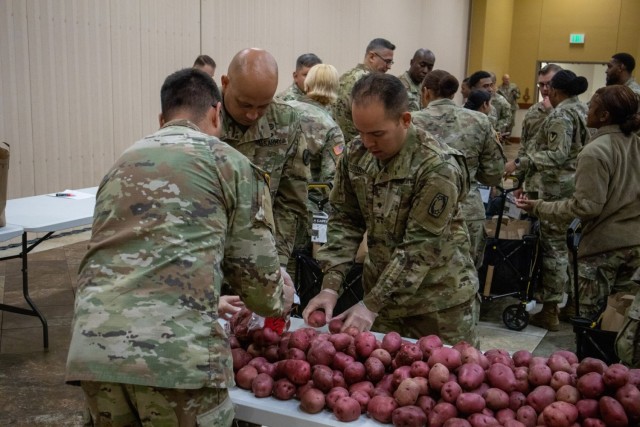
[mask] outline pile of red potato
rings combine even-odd
[[[450,427],[473,426],[536,426],[565,427],[574,426],[601,427],[632,426],[640,423],[640,369],[629,369],[621,364],[606,365],[602,360],[587,358],[579,362],[575,354],[569,351],[558,351],[547,357],[534,357],[526,350],[518,351],[511,356],[505,350],[494,349],[483,353],[464,341],[447,348],[436,335],[422,337],[414,343],[403,339],[397,332],[387,333],[380,342],[374,334],[349,328],[342,332],[339,320],[329,323],[330,333],[322,333],[313,328],[304,328],[279,335],[271,330],[262,328],[249,331],[241,326],[231,341],[236,382],[239,387],[252,391],[256,397],[273,396],[280,400],[298,399],[302,410],[312,414],[328,409],[339,421],[355,421],[363,414],[382,423],[391,423],[395,426],[441,426]],[[322,326],[324,312],[309,322],[315,326]]]

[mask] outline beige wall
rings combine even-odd
[[[210,54],[219,64],[216,80],[225,72],[230,59],[238,50],[250,46],[265,47],[276,56],[281,68],[280,90],[288,85],[297,55],[311,50],[343,72],[361,60],[368,41],[375,37],[386,37],[398,46],[392,73],[399,74],[405,70],[414,51],[421,46],[432,49],[437,55],[436,66],[462,76],[465,66],[469,0],[322,0],[0,0],[0,139],[12,146],[9,180],[9,198],[96,185],[120,153],[134,141],[156,129],[159,110],[159,89],[165,77],[177,69],[190,65],[199,53]]]

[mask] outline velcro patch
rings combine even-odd
[[[439,218],[445,210],[448,202],[448,196],[441,193],[437,193],[435,197],[432,200],[429,206],[428,212],[431,216],[435,218]]]
[[[556,132],[550,132],[549,137],[549,139],[548,139],[550,143],[553,143],[556,139],[558,135]]]
[[[333,149],[334,154],[337,156],[341,155],[343,153],[345,146],[344,142],[334,146]]]

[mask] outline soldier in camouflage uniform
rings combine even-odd
[[[280,101],[286,101],[299,100],[305,93],[304,82],[311,67],[322,63],[322,60],[316,55],[312,53],[306,53],[298,57],[296,63],[296,68],[293,74],[293,83],[281,93],[277,94],[275,98]]]
[[[247,157],[268,174],[273,205],[273,212],[276,229],[276,245],[282,267],[286,266],[294,246],[296,232],[299,220],[307,217],[307,203],[310,155],[305,137],[301,129],[300,118],[295,109],[286,103],[273,100],[277,85],[278,74],[276,61],[270,53],[259,49],[245,49],[236,54],[230,63],[227,75],[221,77],[223,92],[222,132],[220,138]]]
[[[419,111],[421,108],[421,93],[420,86],[426,75],[433,69],[435,62],[435,56],[432,51],[425,49],[418,49],[410,61],[410,68],[398,77],[403,84],[407,91],[409,102],[409,111]]]
[[[576,217],[582,220],[582,236],[578,254],[580,315],[595,318],[606,305],[606,298],[612,293],[622,292],[635,293],[637,286],[631,282],[631,277],[640,266],[640,235],[637,231],[640,227],[640,170],[637,166],[640,162],[640,137],[634,134],[640,127],[640,115],[634,113],[638,108],[638,100],[630,89],[619,84],[599,89],[591,99],[587,119],[587,126],[598,129],[590,142],[583,148],[578,156],[575,177],[575,193],[566,200],[555,202],[529,200],[517,202],[543,220],[566,223]]]
[[[519,107],[518,104],[518,100],[521,96],[519,87],[515,83],[511,83],[509,74],[504,74],[502,78],[502,84],[497,89],[497,93],[501,95],[510,103],[511,109],[511,120],[508,127],[507,132],[510,134],[514,126],[516,113]]]
[[[640,86],[631,75],[635,68],[635,60],[632,55],[625,53],[616,53],[607,64],[606,77],[606,82],[607,86],[616,84],[620,85],[624,85],[628,87],[640,98]]]
[[[340,78],[340,83],[336,105],[334,109],[334,118],[342,130],[346,143],[350,142],[358,133],[354,126],[351,111],[351,91],[356,82],[362,77],[372,72],[386,73],[392,67],[395,47],[392,43],[385,39],[377,38],[371,41],[367,46],[363,62],[352,69],[344,73]]]
[[[640,267],[635,273],[632,278],[636,285],[636,295],[633,302],[629,308],[622,328],[619,332],[616,338],[615,345],[616,354],[624,364],[632,368],[640,369],[640,290],[637,289],[640,284]]]
[[[328,223],[328,241],[319,251],[318,258],[325,272],[321,292],[311,300],[303,314],[306,320],[311,312],[320,308],[331,318],[345,274],[349,269],[365,231],[368,236],[368,251],[363,268],[364,299],[340,315],[346,327],[353,326],[361,330],[372,329],[381,332],[397,331],[403,336],[417,338],[430,334],[439,334],[446,343],[453,344],[463,339],[477,346],[476,326],[478,313],[476,303],[477,275],[469,254],[468,236],[464,222],[458,211],[458,203],[469,192],[468,176],[460,153],[436,141],[428,133],[411,125],[406,91],[397,77],[375,72],[359,80],[353,88],[353,119],[361,135],[348,145],[339,161],[333,190],[330,199],[333,211]]]
[[[524,154],[530,168],[536,168],[532,180],[538,184],[538,198],[547,201],[559,201],[572,197],[575,190],[574,178],[578,153],[590,138],[586,123],[587,106],[579,100],[577,96],[587,90],[588,83],[584,77],[578,77],[571,71],[561,70],[551,79],[550,100],[555,109],[545,120],[537,134],[532,151]],[[530,324],[554,331],[559,330],[558,304],[562,302],[563,294],[568,288],[569,278],[566,233],[570,221],[560,222],[552,222],[542,218],[540,222],[540,241],[543,252],[542,263],[542,288],[543,310],[531,318]]]
[[[469,231],[471,247],[471,255],[476,267],[480,267],[483,260],[485,237],[485,210],[478,187],[478,183],[490,186],[499,185],[503,174],[505,159],[500,143],[486,115],[457,106],[452,100],[458,89],[458,80],[446,71],[436,70],[429,73],[423,82],[422,101],[426,107],[422,111],[412,113],[413,124],[429,132],[442,142],[462,152],[465,156],[471,182],[469,193],[461,205],[462,213]]]
[[[496,94],[495,87],[495,77],[492,77],[492,74],[486,71],[481,71],[474,72],[469,78],[469,85],[471,89],[479,89],[487,91],[491,94],[491,108],[488,114],[491,123],[494,128],[501,136],[506,133],[506,130],[511,119],[511,113],[510,106],[507,100],[499,94]]]
[[[161,129],[127,149],[103,179],[97,194],[92,234],[87,253],[80,266],[71,341],[67,363],[66,382],[79,383],[84,390],[93,424],[101,426],[171,425],[192,426],[230,426],[234,411],[226,389],[234,385],[231,351],[225,331],[217,320],[221,284],[224,279],[239,295],[250,309],[264,316],[281,316],[290,309],[293,287],[284,285],[275,244],[269,194],[264,174],[239,153],[212,135],[220,133],[220,94],[212,79],[201,71],[191,68],[176,72],[167,78],[162,88]]]

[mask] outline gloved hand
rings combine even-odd
[[[291,312],[291,307],[294,301],[295,289],[291,278],[284,267],[280,268],[281,273],[284,283],[283,289],[284,297],[284,314]]]
[[[351,326],[355,327],[360,331],[369,331],[378,314],[368,310],[363,301],[358,302],[360,303],[354,305],[336,318],[343,319],[343,330]]]
[[[313,298],[309,302],[307,306],[303,312],[303,316],[305,323],[308,323],[308,318],[311,313],[316,310],[320,309],[324,310],[327,322],[331,320],[334,308],[337,302],[338,296],[337,292],[333,290],[329,289],[323,289]]]
[[[224,295],[220,297],[218,308],[218,313],[219,317],[223,319],[228,320],[236,313],[245,307],[239,296],[233,295]]]

